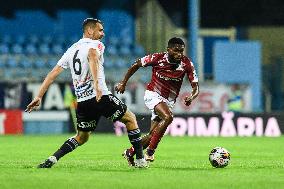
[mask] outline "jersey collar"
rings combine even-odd
[[[87,42],[91,42],[98,41],[100,40],[95,40],[88,38],[82,38],[78,41]]]
[[[168,58],[168,53],[166,52],[164,56],[165,60],[166,58],[167,63],[172,64],[177,64],[175,63],[171,63]],[[181,60],[180,64],[183,64],[183,60]]]
[[[167,63],[170,63],[168,59],[168,53],[166,52],[164,56],[165,60],[166,58]]]

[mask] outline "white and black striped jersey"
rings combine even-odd
[[[98,40],[94,40],[87,38],[82,38],[77,42],[72,45],[64,54],[58,62],[57,65],[58,65],[65,69],[70,68],[76,95],[78,102],[84,101],[96,97],[96,92],[93,85],[93,78],[90,69],[89,70],[88,55],[89,49],[91,48],[95,49],[98,53],[99,57],[98,83],[103,95],[111,94],[107,87],[105,80],[104,68],[103,67],[104,59],[103,55],[105,47],[103,43]]]

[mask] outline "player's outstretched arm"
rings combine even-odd
[[[125,89],[125,88],[130,77],[141,67],[142,67],[141,59],[139,59],[133,64],[132,65],[128,70],[124,77],[124,79],[115,86],[115,89],[117,93],[122,93],[120,94],[124,93]]]
[[[96,98],[97,102],[100,101],[100,100],[102,96],[102,90],[99,88],[98,79],[99,61],[98,63],[99,57],[98,53],[95,49],[91,48],[90,48],[88,53],[88,57],[89,61],[88,61],[91,72],[94,82],[94,87],[96,91]]]
[[[44,80],[40,87],[38,95],[34,98],[32,102],[28,105],[25,111],[25,112],[29,112],[29,113],[35,109],[40,105],[42,98],[51,84],[52,84],[57,77],[64,69],[61,67],[57,65],[53,68],[53,70],[49,72],[49,73]]]
[[[194,99],[198,96],[199,92],[199,86],[198,82],[194,82],[190,85],[192,85],[192,91],[190,96],[185,97],[184,102],[186,106],[189,106]]]

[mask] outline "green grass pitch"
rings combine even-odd
[[[166,136],[163,139],[156,154],[156,161],[150,164],[150,168],[146,169],[139,169],[129,168],[126,162],[121,155],[122,151],[129,145],[127,136],[117,137],[113,135],[94,134],[85,145],[78,148],[73,152],[64,157],[51,169],[37,169],[36,166],[57,149],[69,136],[65,135],[51,136],[0,136],[0,189],[11,188],[23,189],[26,188],[49,188],[53,189],[74,188],[85,189],[89,188],[96,189],[107,189],[105,188],[117,189],[121,188],[125,189],[140,188],[151,189],[158,188],[162,189],[173,188],[245,188],[284,188],[284,137],[274,138],[260,138],[256,137],[246,138],[212,138],[172,137]],[[208,160],[208,155],[211,149],[216,146],[221,146],[227,148],[231,153],[231,160],[229,166],[225,168],[212,168]]]

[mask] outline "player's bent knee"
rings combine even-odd
[[[88,138],[86,137],[77,137],[76,139],[80,145],[82,145],[88,141]]]
[[[130,130],[137,129],[138,127],[135,114],[134,114],[130,111],[127,110],[127,111],[120,121],[124,123],[125,124],[127,129]]]
[[[88,141],[90,133],[88,132],[79,132],[77,136],[75,137],[79,144],[82,145]]]
[[[132,120],[129,120],[125,123],[127,130],[133,130],[138,128],[138,126],[136,120],[130,119]]]
[[[171,124],[173,120],[173,116],[169,114],[170,115],[166,115],[164,119],[167,125]]]
[[[131,112],[127,110],[127,111],[120,121],[126,124],[126,123],[131,122],[136,122],[136,118],[135,114],[134,114]]]
[[[133,121],[134,120],[135,122],[136,118],[135,114],[130,111],[127,111],[128,116],[130,121]]]

